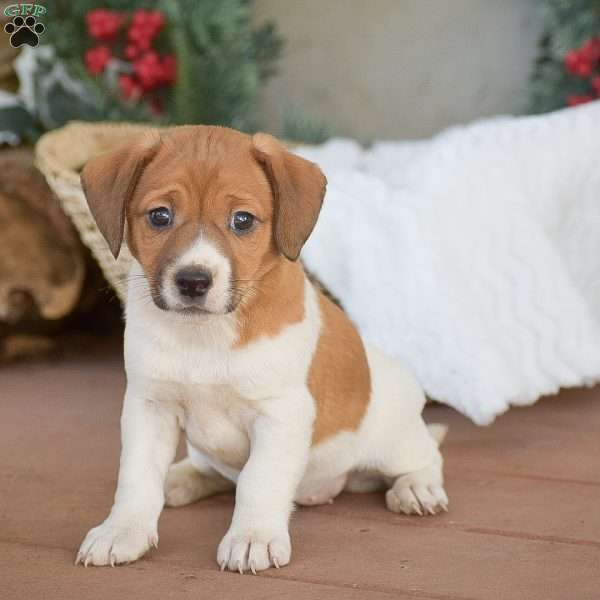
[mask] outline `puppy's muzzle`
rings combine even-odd
[[[196,268],[186,268],[177,272],[175,276],[175,283],[181,296],[193,299],[197,299],[205,296],[213,284],[213,278],[211,273],[207,270]]]

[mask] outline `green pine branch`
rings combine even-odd
[[[268,22],[256,27],[252,21],[252,0],[104,0],[101,7],[130,13],[140,8],[162,10],[167,17],[167,26],[157,42],[161,51],[175,53],[178,61],[176,85],[166,96],[165,113],[161,120],[168,123],[196,123],[219,124],[248,129],[255,123],[255,104],[260,88],[276,71],[276,64],[282,52],[283,42],[272,23]],[[103,78],[90,75],[85,66],[84,57],[86,50],[96,44],[86,33],[85,16],[88,11],[99,8],[98,0],[56,0],[49,6],[48,25],[39,47],[52,46],[57,59],[63,64],[70,77],[85,88],[84,97],[75,95],[65,87],[55,86],[48,93],[42,92],[43,86],[36,86],[39,91],[38,103],[48,103],[42,113],[50,116],[43,125],[49,128],[56,127],[72,119],[157,120],[143,103],[133,104],[123,101],[115,85],[111,88]],[[54,65],[38,62],[38,79],[46,77]]]
[[[543,30],[538,46],[538,57],[534,65],[530,79],[529,92],[529,108],[532,113],[542,113],[566,106],[568,96],[589,93],[589,81],[574,76],[568,73],[564,66],[564,59],[567,52],[580,46],[589,39],[600,35],[600,0],[542,0]]]

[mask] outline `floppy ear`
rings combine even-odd
[[[325,193],[327,181],[319,167],[315,164],[291,153],[277,140],[268,134],[258,133],[253,136],[253,154],[262,166],[269,180],[275,200],[274,235],[278,249],[284,256],[293,261],[297,259],[304,244],[315,226]]]
[[[81,175],[81,183],[91,212],[100,231],[106,240],[113,255],[117,259],[123,239],[125,220],[125,208],[132,195],[143,170],[156,154],[160,137],[156,132],[142,135],[137,141],[90,159],[86,164]]]

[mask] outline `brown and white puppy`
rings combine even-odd
[[[125,232],[134,260],[128,291],[125,357],[128,381],[122,417],[122,454],[115,502],[108,519],[87,534],[76,559],[86,565],[108,565],[136,560],[158,541],[157,524],[163,505],[180,506],[236,486],[236,502],[232,522],[216,553],[220,568],[257,571],[288,564],[291,554],[288,523],[294,502],[312,504],[327,502],[343,490],[364,491],[387,487],[387,507],[394,512],[433,514],[448,506],[442,480],[442,461],[437,444],[421,417],[425,397],[413,378],[399,365],[364,344],[347,316],[310,283],[297,259],[316,222],[327,182],[319,167],[287,151],[276,139],[263,133],[251,137],[223,127],[190,126],[147,134],[123,147],[89,161],[81,175],[89,206],[114,255],[118,254]],[[172,466],[181,428],[187,437],[188,458]]]

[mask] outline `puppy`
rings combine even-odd
[[[425,397],[414,379],[398,364],[363,343],[348,317],[310,282],[297,259],[317,220],[327,183],[318,166],[287,151],[275,138],[265,134],[247,135],[222,127],[188,126],[148,133],[119,149],[88,161],[81,178],[90,209],[113,254],[117,256],[125,234],[133,258],[126,311],[125,360],[128,381],[121,420],[122,452],[115,502],[107,519],[88,533],[75,560],[86,565],[113,565],[136,560],[158,542],[157,523],[164,504],[178,507],[226,490],[237,489],[232,523],[218,547],[216,559],[221,569],[255,572],[290,563],[291,547],[288,525],[293,505],[327,503],[343,490],[368,491],[387,488],[386,503],[393,512],[431,514],[447,508],[448,499],[443,487],[442,462],[435,436],[421,420]],[[186,434],[188,457],[172,466],[181,429]]]

